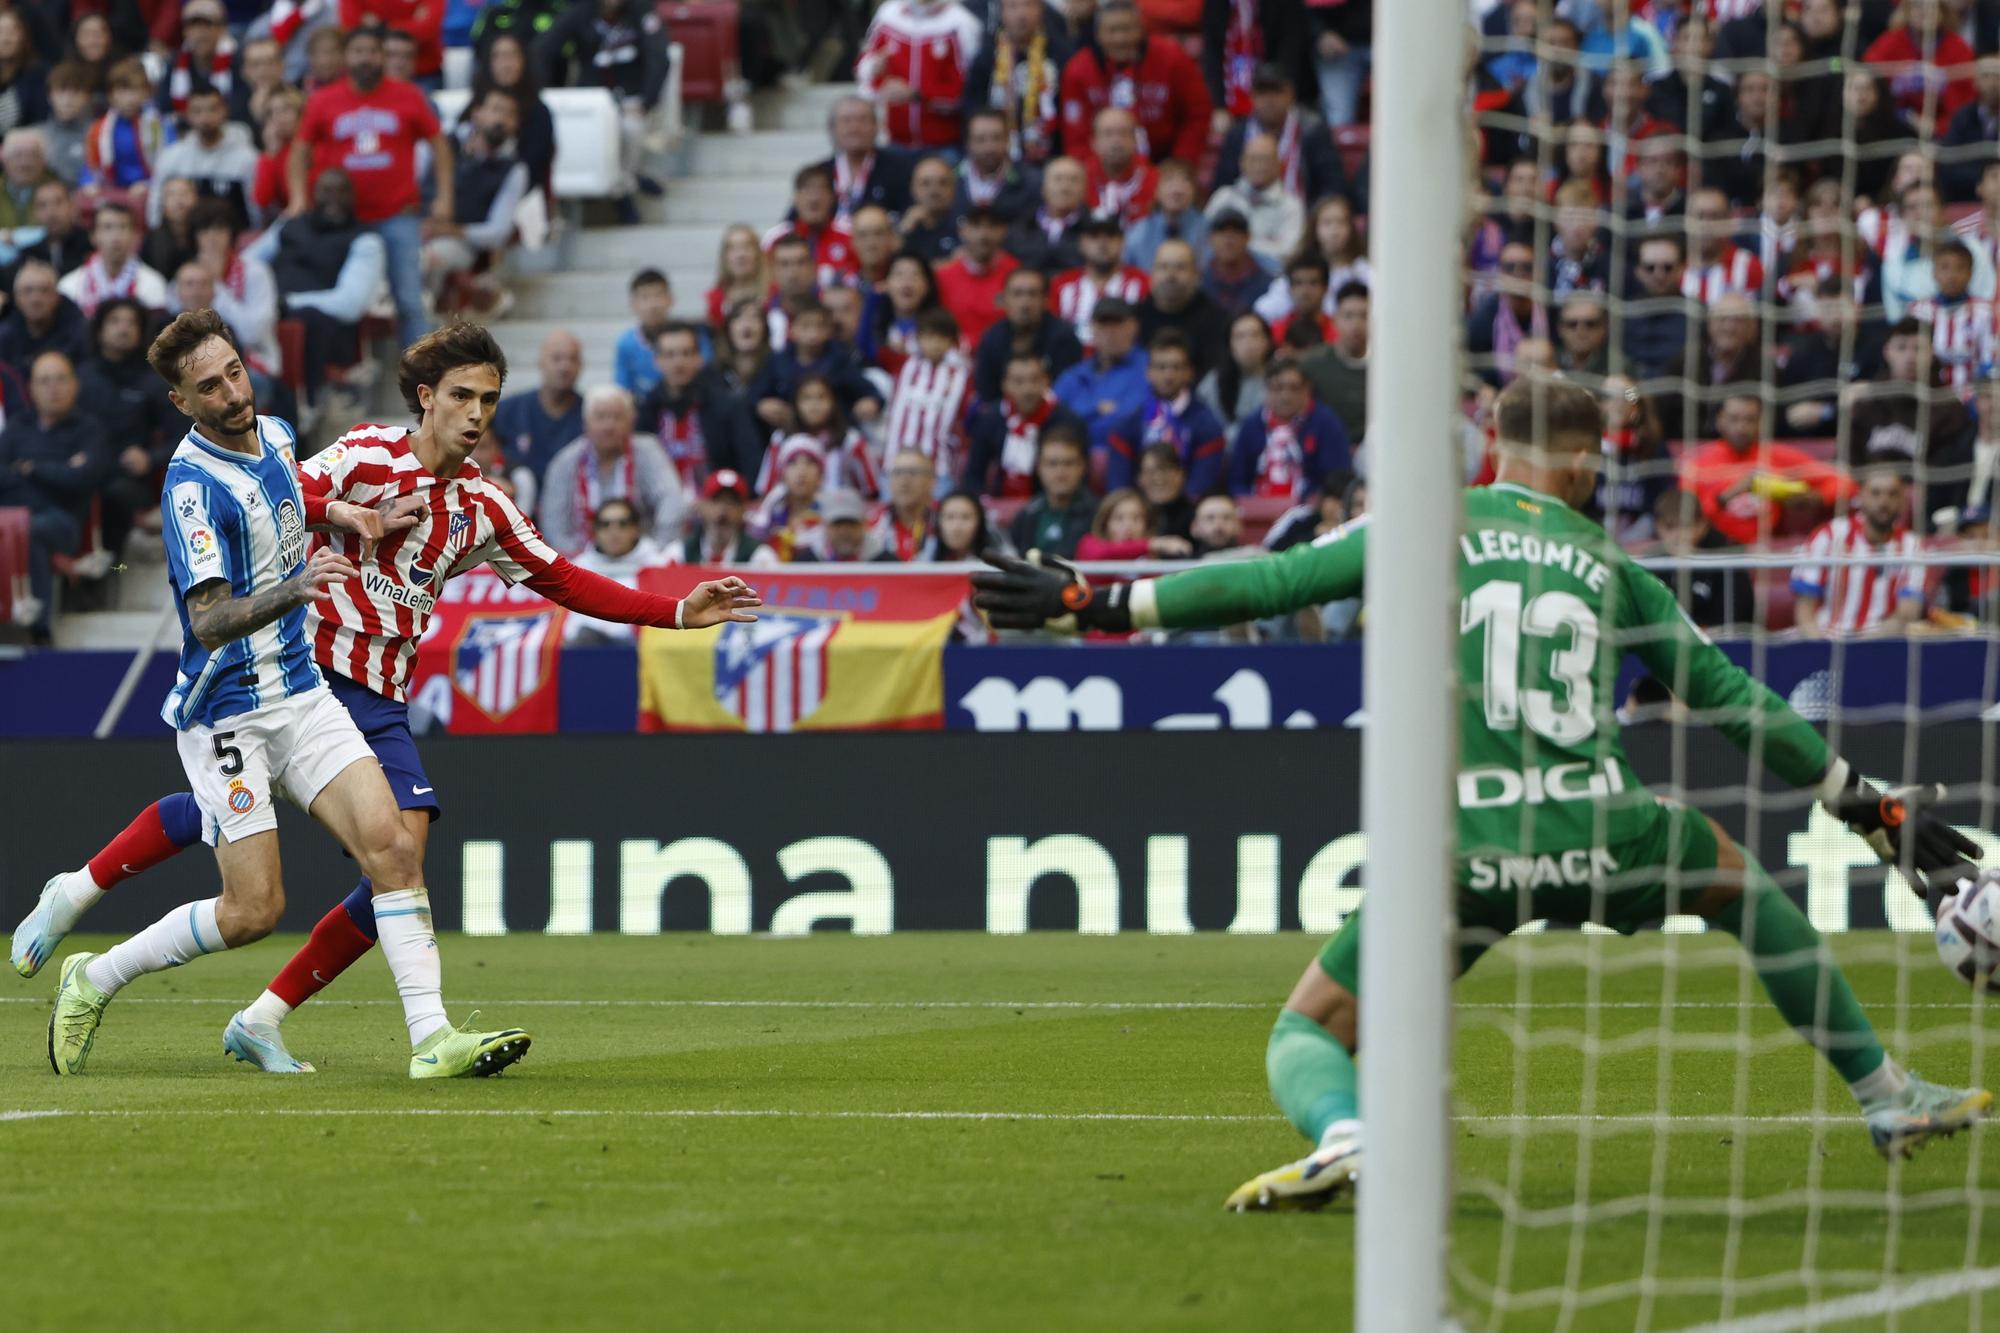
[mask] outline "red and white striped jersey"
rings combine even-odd
[[[1819,599],[1818,625],[1828,632],[1849,633],[1864,631],[1886,620],[1900,598],[1924,598],[1925,569],[1912,560],[1919,550],[1916,536],[1899,525],[1885,543],[1870,542],[1862,522],[1852,515],[1836,518],[1818,529],[1802,549],[1802,563],[1795,568],[1792,580],[1793,594]],[[1831,557],[1871,557],[1879,557],[1879,563],[1834,565],[1813,563]]]
[[[1150,293],[1150,277],[1144,270],[1130,265],[1120,265],[1109,278],[1100,282],[1084,267],[1068,270],[1057,276],[1050,285],[1049,300],[1051,312],[1071,325],[1087,353],[1092,345],[1091,315],[1100,299],[1114,297],[1136,306],[1144,302]]]
[[[849,489],[871,500],[881,495],[880,473],[863,433],[850,427],[841,441],[832,440],[830,431],[814,432],[773,432],[763,457],[755,484],[755,495],[769,496],[782,482],[778,461],[783,442],[794,433],[812,434],[819,440],[824,454],[822,489]]]
[[[1968,297],[1952,303],[1930,298],[1912,304],[1908,313],[1932,328],[1934,354],[1948,386],[1969,399],[1976,383],[1995,363],[1995,302]]]
[[[884,440],[884,457],[892,464],[897,452],[914,448],[931,459],[940,478],[954,477],[961,461],[963,429],[970,400],[970,370],[963,356],[955,350],[935,364],[918,355],[908,359],[898,373],[891,399]]]
[[[1983,210],[1961,218],[1952,224],[1952,230],[1958,238],[1975,251],[1983,251],[1993,269],[2000,273],[2000,235],[1990,226]]]
[[[1684,273],[1682,294],[1685,298],[1704,304],[1712,303],[1723,295],[1737,293],[1755,296],[1762,290],[1764,276],[1763,265],[1753,251],[1725,243],[1717,262],[1701,265],[1691,261]]]
[[[561,558],[506,494],[491,484],[469,462],[449,478],[434,475],[411,453],[406,427],[363,424],[299,466],[304,493],[374,508],[406,495],[423,496],[429,505],[415,527],[383,539],[369,563],[360,562],[360,538],[350,533],[315,533],[315,543],[333,545],[360,568],[359,576],[334,586],[329,597],[309,603],[308,629],[318,664],[393,700],[404,700],[417,645],[447,578],[486,563],[509,583],[519,583],[553,568]]]

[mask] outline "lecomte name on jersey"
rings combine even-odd
[[[1461,548],[1468,565],[1475,566],[1494,561],[1544,566],[1560,569],[1581,581],[1594,593],[1602,591],[1611,571],[1603,562],[1571,542],[1557,542],[1508,528],[1482,529],[1460,535]]]

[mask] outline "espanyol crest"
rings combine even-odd
[[[829,618],[766,613],[757,622],[730,622],[723,626],[714,650],[714,692],[718,702],[751,732],[789,732],[818,709],[827,688],[828,644],[841,622]]]

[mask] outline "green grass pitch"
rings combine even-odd
[[[1315,946],[1303,937],[542,938],[444,940],[451,1014],[530,1028],[536,1046],[500,1080],[411,1084],[400,1012],[377,956],[287,1025],[293,1048],[322,1071],[305,1079],[258,1076],[220,1054],[220,1029],[296,943],[283,939],[138,982],[111,1006],[85,1078],[59,1083],[44,1058],[47,1003],[57,973],[0,986],[0,1270],[8,1274],[8,1333],[30,1329],[1073,1329],[1346,1328],[1352,1316],[1352,1212],[1239,1217],[1219,1207],[1232,1186],[1303,1151],[1268,1103],[1261,1061],[1270,1018]],[[1845,1092],[1765,1006],[1726,940],[1549,936],[1511,941],[1459,985],[1454,1286],[1468,1328],[1558,1326],[1587,1329],[1667,1328],[1860,1293],[1923,1274],[2000,1265],[1980,1134],[1938,1144],[1894,1173],[1874,1157]],[[1904,1061],[1939,1081],[1974,1081],[1992,1021],[1934,961],[1925,935],[1838,940],[1857,988]],[[1904,1328],[2000,1327],[2000,1292],[1946,1299],[1900,1315]],[[1511,1178],[1523,1225],[1506,1227],[1496,1194]],[[1663,1043],[1657,1006],[1667,984],[1681,1003]],[[1493,1287],[1535,1303],[1495,1312]],[[1568,1219],[1587,1168],[1585,1226]],[[1652,1127],[1663,1085],[1673,1129]],[[1715,1292],[1724,1272],[1738,1279],[1727,1309]],[[1882,1328],[1882,1315],[1822,1328]]]

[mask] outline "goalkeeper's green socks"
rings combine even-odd
[[[1901,1091],[1903,1072],[1888,1058],[1862,1008],[1815,927],[1770,878],[1760,864],[1746,853],[1744,893],[1714,919],[1714,924],[1737,938],[1747,951],[1776,1008],[1791,1026],[1823,1055],[1865,1105]]]
[[[1286,1008],[1280,1014],[1269,1038],[1266,1060],[1268,1081],[1274,1099],[1290,1122],[1317,1145],[1330,1125],[1357,1117],[1357,1072],[1352,1056],[1328,1031],[1307,1016]]]

